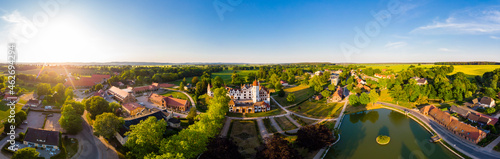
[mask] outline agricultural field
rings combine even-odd
[[[257,125],[256,121],[252,120],[232,120],[231,123],[230,137],[234,138],[233,139],[240,148],[239,150],[242,155],[245,158],[252,158],[255,153],[256,155],[256,148],[261,145],[260,137],[258,132]]]
[[[336,117],[339,115],[344,103],[330,103],[326,104],[326,98],[323,99],[318,101],[314,100],[307,101],[291,108],[289,110],[293,111],[299,114],[310,117],[325,118],[329,118]]]
[[[180,92],[173,91],[169,91],[166,93],[160,95],[162,95],[167,97],[171,95],[175,98],[177,98],[187,100],[187,96],[184,94]]]
[[[480,75],[480,76],[484,74],[485,72],[489,72],[494,70],[500,68],[500,65],[453,65],[454,67],[454,71],[448,75],[452,75],[455,74],[459,72],[462,72],[468,75],[475,76]],[[444,65],[424,64],[420,65],[416,64],[358,64],[361,66],[366,66],[366,68],[370,67],[374,69],[378,69],[383,70],[383,69],[392,70],[396,72],[398,72],[406,69],[412,65],[416,67],[429,68],[440,66],[446,66]]]
[[[300,85],[301,86],[297,86],[284,89],[285,93],[285,95],[284,97],[274,96],[274,99],[283,106],[287,106],[295,104],[300,102],[309,98],[313,95],[314,91],[313,89],[308,86]],[[295,97],[295,102],[293,103],[288,103],[286,99],[286,98],[290,93],[294,93]]]
[[[283,116],[281,117],[274,118],[274,119],[278,124],[281,128],[282,130],[286,131],[290,130],[295,129],[298,127],[294,125],[287,117]]]
[[[423,64],[419,66],[417,65],[419,64],[358,64],[361,66],[366,66],[366,68],[368,68],[370,67],[374,69],[378,69],[382,70],[384,69],[389,70],[393,70],[394,72],[398,72],[406,69],[412,65],[416,67],[430,68],[438,65],[430,64]]]
[[[472,75],[475,76],[477,75],[482,76],[485,72],[489,72],[494,70],[500,68],[500,65],[452,65],[454,66],[454,70],[450,75],[454,74],[458,72],[462,72],[468,75]]]

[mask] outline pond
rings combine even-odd
[[[346,115],[340,128],[341,134],[341,138],[339,142],[330,149],[325,158],[354,158],[358,159],[371,158],[406,159],[429,158],[459,158],[439,144],[429,142],[431,134],[419,124],[403,114],[397,112],[392,110],[384,109],[377,109],[375,110],[365,111],[352,114]],[[385,135],[390,137],[390,142],[386,145],[379,145],[376,141],[376,137],[380,135]]]

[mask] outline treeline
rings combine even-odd
[[[487,62],[478,61],[474,62],[436,62],[433,64],[438,65],[499,65],[500,63],[494,62]]]
[[[224,68],[220,66],[199,67],[192,66],[186,67],[150,67],[143,66],[139,67],[135,67],[129,70],[125,70],[118,76],[113,76],[107,81],[111,83],[118,82],[124,82],[124,83],[128,80],[134,80],[136,84],[141,84],[155,82],[171,82],[177,80],[182,79],[186,77],[199,76],[203,75],[205,73],[211,74],[213,72],[221,72]]]

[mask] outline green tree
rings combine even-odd
[[[160,147],[162,146],[161,143],[163,136],[163,134],[166,130],[167,123],[162,119],[158,120],[154,117],[150,117],[145,120],[141,121],[139,124],[130,126],[130,131],[125,134],[128,138],[124,146],[130,150],[130,153],[127,153],[127,157],[134,158],[143,158],[148,154],[158,152]]]
[[[273,136],[266,139],[264,150],[257,152],[256,157],[256,158],[275,159],[302,159],[302,157],[298,152],[297,150],[292,147],[292,145],[279,134],[278,133],[273,135]]]
[[[275,83],[275,87],[273,87],[277,90],[282,90],[283,88],[283,87],[280,82],[276,82],[278,83]]]
[[[327,90],[323,90],[321,93],[322,96],[326,98],[330,98],[329,97],[331,94],[331,92]]]
[[[204,90],[203,91],[203,86],[202,82],[198,82],[196,85],[195,94],[198,95],[202,95]]]
[[[89,112],[90,112],[92,120],[93,118],[94,120],[96,116],[101,114],[105,112],[110,112],[112,111],[109,106],[109,104],[106,100],[101,97],[97,96],[94,96],[89,99],[85,100],[85,109]]]
[[[360,97],[359,98],[359,103],[363,105],[368,105],[366,104],[370,103],[370,98],[368,94],[366,93],[361,93]]]
[[[70,98],[68,99],[73,99],[74,95],[73,89],[70,87],[68,87],[64,92],[64,96],[66,99]]]
[[[331,130],[327,128],[324,124],[315,124],[317,125],[312,125],[301,127],[297,132],[297,137],[296,141],[297,145],[301,146],[310,150],[310,151],[314,151],[324,147],[333,143],[333,138]]]
[[[212,82],[212,87],[215,88],[219,88],[223,86],[224,85],[224,81],[223,80],[220,76],[216,76]]]
[[[179,90],[183,91],[184,89],[184,83],[182,81],[179,85]]]
[[[36,91],[38,96],[47,95],[51,92],[51,88],[50,84],[46,83],[39,83],[37,86],[37,87]]]
[[[204,152],[200,157],[200,159],[236,159],[243,158],[238,150],[239,148],[231,138],[223,137],[216,137],[211,140],[206,147],[207,147],[207,151]]]
[[[193,85],[196,85],[199,81],[199,77],[198,76],[194,76],[191,81],[192,86]]]
[[[102,84],[99,84],[95,85],[95,90],[98,91],[102,89],[103,89],[103,85]]]
[[[74,109],[72,104],[64,104],[63,107],[60,119],[59,118],[59,123],[63,129],[65,129],[67,133],[71,134],[75,134],[81,131],[82,129],[82,121],[83,121],[80,114]]]
[[[61,111],[64,111],[65,107],[72,107],[79,116],[83,115],[85,108],[84,104],[83,104],[80,102],[79,102],[72,100],[66,100],[61,109]]]
[[[184,77],[182,81],[182,83],[186,84],[186,78]]]
[[[329,86],[328,84],[328,89],[331,91],[335,91],[336,87],[335,85],[331,84]]]
[[[286,99],[287,99],[287,102],[291,103],[295,102],[295,97],[294,93],[290,93],[290,95],[289,93]]]
[[[349,104],[353,106],[357,105],[359,103],[359,99],[358,96],[354,95],[350,95],[348,99],[349,100]]]
[[[374,104],[373,105],[377,102],[379,98],[379,94],[374,90],[372,90],[372,92],[371,90],[369,94],[370,102]]]
[[[115,116],[113,113],[104,113],[97,116],[96,119],[93,124],[95,131],[96,134],[102,136],[106,138],[109,138],[113,136],[114,134],[123,123],[125,121],[120,117]]]
[[[39,153],[40,152],[37,152],[35,148],[27,147],[20,149],[13,154],[12,159],[33,159],[38,157]]]
[[[186,118],[188,119],[190,124],[194,123],[195,117],[197,116],[197,112],[196,107],[192,107]]]
[[[496,109],[492,107],[490,108],[486,108],[486,110],[485,110],[487,114],[492,114],[496,112]]]

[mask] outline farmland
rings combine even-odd
[[[452,75],[458,72],[462,72],[468,75],[476,76],[477,75],[482,75],[486,72],[489,72],[494,70],[500,68],[500,65],[453,65],[454,69],[454,71],[448,75]],[[370,67],[374,69],[378,69],[383,70],[383,69],[390,70],[397,72],[404,70],[411,66],[426,68],[436,67],[440,66],[444,66],[445,65],[424,64],[420,65],[416,64],[359,64],[359,66],[363,66]]]

